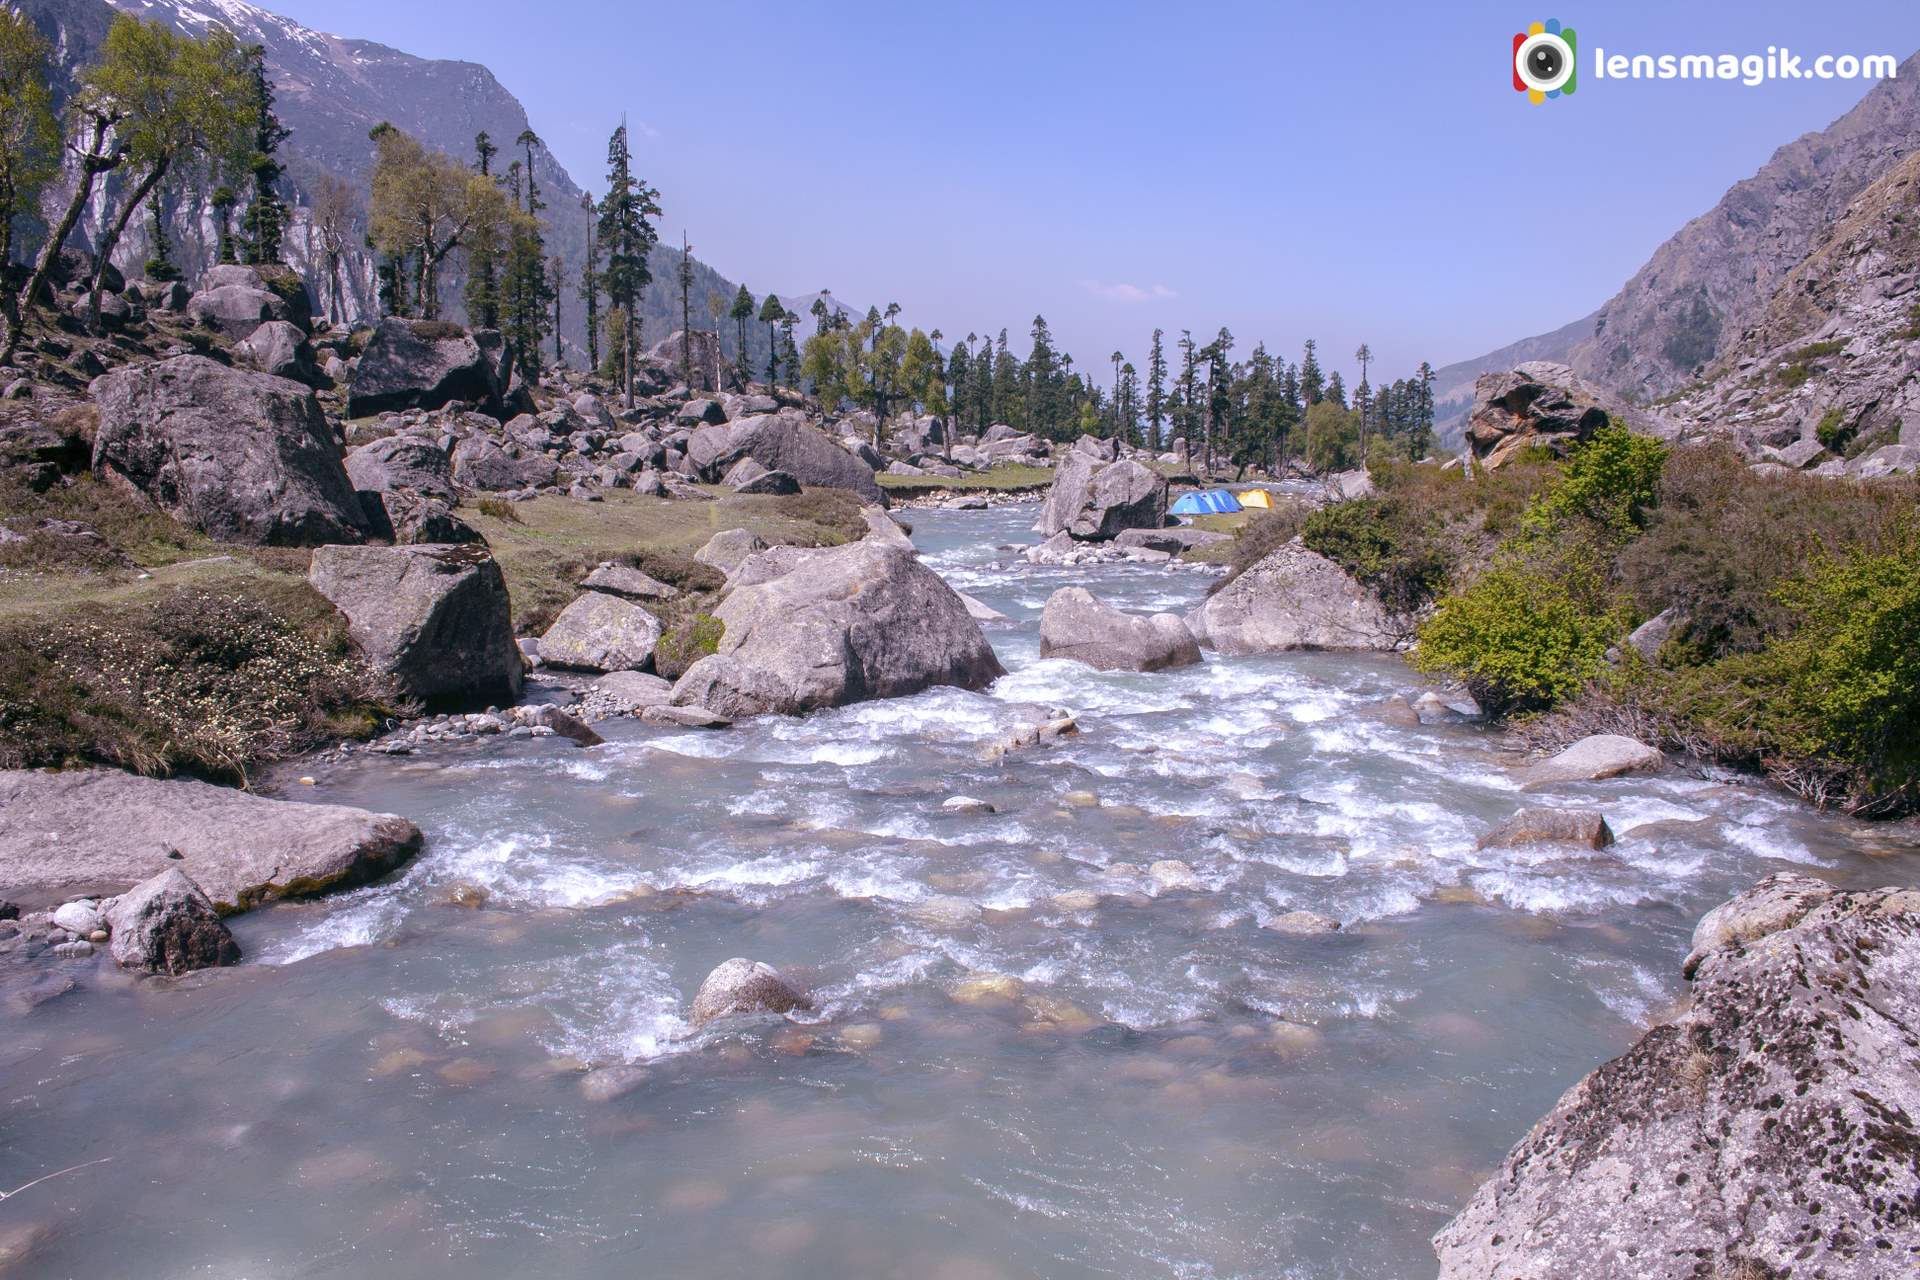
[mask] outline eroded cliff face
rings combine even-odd
[[[1920,147],[1920,53],[1903,62],[1896,78],[1880,83],[1834,125],[1783,146],[1756,174],[1732,187],[1717,205],[1670,238],[1600,312],[1592,336],[1575,346],[1569,363],[1581,377],[1643,403],[1655,401],[1691,384],[1739,343],[1746,331],[1760,321],[1786,277],[1826,240],[1862,192]]]

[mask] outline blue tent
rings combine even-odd
[[[1204,514],[1229,514],[1241,511],[1243,507],[1231,492],[1221,489],[1213,489],[1182,495],[1171,508],[1173,515],[1192,516]]]

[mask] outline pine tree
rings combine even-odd
[[[1012,355],[1008,346],[1008,332],[1003,327],[998,335],[994,351],[991,380],[991,416],[996,423],[1011,423],[1014,418],[1020,416],[1019,389],[1022,373],[1018,361]]]
[[[608,191],[600,206],[599,240],[606,257],[603,285],[611,308],[622,314],[623,349],[617,353],[625,403],[631,408],[633,393],[633,348],[639,338],[639,304],[644,290],[651,281],[650,256],[659,236],[650,220],[661,215],[657,191],[633,177],[627,127],[623,121],[610,138],[608,154]]]
[[[1057,437],[1065,426],[1063,406],[1064,376],[1051,340],[1050,330],[1043,316],[1036,315],[1031,328],[1032,348],[1025,366],[1026,380],[1026,419],[1024,424],[1028,429]]]
[[[1304,345],[1304,354],[1299,367],[1299,379],[1305,407],[1309,408],[1323,399],[1325,392],[1324,376],[1317,361],[1315,340],[1307,339]]]
[[[489,219],[472,228],[467,237],[466,249],[467,277],[464,293],[465,307],[469,322],[476,328],[500,329],[501,301],[500,276],[506,249],[504,241],[505,223],[501,220]],[[481,178],[489,177],[492,156],[498,152],[483,130],[475,137],[476,169]]]
[[[489,133],[483,130],[476,134],[475,140],[476,162],[477,169],[481,176],[491,176],[491,165],[493,157],[498,154],[499,148],[491,142]]]
[[[1183,440],[1187,457],[1191,458],[1193,450],[1193,433],[1196,411],[1195,377],[1197,348],[1190,331],[1183,329],[1181,338],[1177,344],[1182,354],[1182,370],[1179,382],[1180,393],[1174,419],[1179,436]]]
[[[995,361],[992,340],[982,337],[975,348],[971,377],[970,396],[974,415],[973,422],[976,435],[983,435],[993,423],[993,388]]]
[[[738,346],[736,362],[743,382],[750,378],[748,355],[747,325],[755,316],[755,299],[743,282],[739,288],[733,300],[729,313],[736,323]]]
[[[577,294],[584,305],[589,369],[594,372],[600,368],[600,314],[599,303],[601,288],[599,269],[599,247],[596,237],[595,206],[591,196],[583,193],[581,200],[581,211],[586,214],[586,247]]]
[[[292,133],[281,124],[274,110],[275,97],[266,68],[264,47],[255,45],[244,50],[251,84],[252,150],[247,162],[254,188],[246,219],[246,261],[251,264],[279,262],[289,214],[288,208],[278,189],[285,172],[277,157],[279,147]]]
[[[779,351],[775,329],[780,322],[789,319],[786,310],[777,295],[770,292],[760,306],[757,318],[768,325],[769,348],[767,381],[770,390],[778,385]]]
[[[1343,379],[1337,370],[1328,376],[1323,399],[1332,402],[1344,410],[1347,406],[1346,394]]]
[[[1161,424],[1166,412],[1165,381],[1168,373],[1163,346],[1163,331],[1156,328],[1153,333],[1149,360],[1146,390],[1146,411],[1148,427],[1148,449],[1157,455],[1162,450]]]

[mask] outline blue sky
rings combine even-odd
[[[1920,47],[1920,6],[1908,0],[1597,3],[1550,9],[1490,3],[1310,4],[951,3],[632,3],[625,0],[264,0],[266,6],[322,30],[487,64],[527,106],[536,127],[582,185],[599,189],[607,132],[628,111],[642,173],[663,192],[665,238],[687,231],[699,256],[760,293],[830,289],[854,303],[900,301],[904,320],[959,335],[1010,328],[1018,350],[1037,311],[1081,365],[1103,365],[1116,347],[1143,368],[1151,329],[1233,330],[1244,352],[1258,337],[1292,356],[1307,336],[1341,360],[1366,340],[1389,376],[1470,356],[1576,318],[1608,298],[1660,242],[1796,135],[1827,125],[1867,91],[1865,82],[1592,82],[1591,47],[1629,53],[1794,51],[1907,55]],[[1574,97],[1532,106],[1510,88],[1511,34],[1550,17],[1579,31],[1581,86]]]

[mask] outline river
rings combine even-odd
[[[1600,807],[1621,839],[1609,850],[1476,850],[1476,837],[1522,803],[1497,736],[1475,726],[1394,727],[1371,708],[1423,683],[1396,659],[1323,655],[1219,659],[1172,674],[1108,674],[1037,657],[1039,610],[1053,589],[1079,583],[1126,610],[1190,609],[1212,579],[1190,568],[1030,568],[1004,547],[1032,543],[1030,506],[911,514],[924,561],[1013,620],[987,631],[1010,675],[979,695],[947,690],[707,734],[609,722],[604,747],[496,739],[398,758],[357,756],[291,791],[408,815],[429,834],[426,853],[389,883],[236,919],[245,964],[176,982],[136,981],[101,965],[84,990],[0,1023],[0,1189],[104,1157],[0,1204],[0,1232],[36,1232],[33,1274],[186,1276],[1161,1277],[1409,1277],[1434,1271],[1428,1239],[1560,1094],[1683,995],[1678,964],[1698,915],[1771,871],[1794,866],[1854,886],[1916,880],[1912,850],[1739,778],[1690,772],[1564,787],[1537,800]],[[814,1014],[690,1032],[681,1015],[704,974],[735,954],[767,961],[813,992]],[[1039,706],[1072,711],[1082,735],[987,763],[982,752]],[[1341,932],[1304,938],[1261,927],[1295,908],[1337,917]],[[1199,887],[1164,891],[1144,869],[1166,857],[1190,863]],[[953,794],[991,802],[994,814],[944,812]]]

